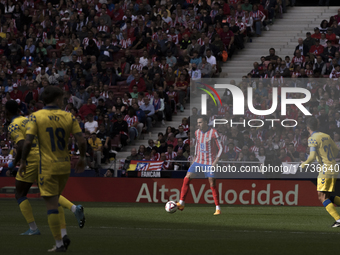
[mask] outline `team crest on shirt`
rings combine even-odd
[[[36,116],[32,115],[30,115],[29,118],[30,121],[35,122],[36,122]]]
[[[13,125],[15,124],[11,124],[8,129],[8,130],[10,133],[14,132],[19,129],[19,126],[17,124]]]

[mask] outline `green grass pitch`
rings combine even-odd
[[[84,229],[79,229],[75,217],[69,210],[65,209],[68,232],[71,242],[68,253],[75,254],[117,254],[121,255],[130,254],[145,254],[149,255],[178,254],[272,254],[276,255],[283,254],[295,255],[299,254],[310,255],[337,252],[340,235],[340,228],[331,228],[333,220],[323,207],[245,206],[223,206],[221,216],[213,216],[214,205],[187,205],[183,212],[179,211],[173,214],[166,213],[162,204],[95,203],[82,203],[85,209],[86,223]],[[0,204],[0,254],[7,255],[11,254],[28,255],[46,254],[48,249],[53,246],[54,242],[47,223],[46,209],[42,200],[30,200],[37,223],[42,235],[38,236],[20,236],[19,233],[26,231],[28,227],[17,205],[15,200],[1,199]]]

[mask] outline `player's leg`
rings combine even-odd
[[[61,227],[59,214],[58,205],[59,195],[55,195],[53,196],[43,196],[43,197],[45,201],[47,210],[48,218],[48,223],[51,231],[56,243],[56,251],[64,251],[66,250],[64,245],[63,242],[61,234]]]
[[[29,230],[28,230],[20,235],[40,235],[40,232],[37,226],[35,221],[30,203],[27,198],[27,194],[29,190],[32,185],[32,183],[25,182],[17,180],[16,181],[16,191],[15,196],[18,203],[19,207],[29,226]]]
[[[177,204],[179,210],[183,210],[185,205],[185,200],[189,189],[189,185],[191,178],[191,173],[189,172],[188,171],[185,177],[184,177],[182,186],[181,190],[180,199],[178,203]]]
[[[208,177],[209,182],[211,190],[212,190],[214,201],[216,207],[216,211],[215,211],[214,215],[218,215],[221,214],[221,211],[219,203],[219,194],[218,190],[216,186],[216,178],[210,177]]]
[[[338,206],[340,206],[340,197],[338,196],[330,196],[330,198],[331,202],[337,205]]]
[[[65,215],[63,207],[59,204],[58,208],[60,224],[61,236],[64,244],[66,251],[68,247],[69,246],[71,241],[70,240],[67,235],[66,224]],[[60,197],[59,200],[60,202]]]
[[[190,182],[193,177],[193,175],[197,172],[197,168],[203,167],[202,166],[202,165],[195,162],[190,166],[190,167],[185,177],[184,177],[182,186],[181,190],[180,199],[178,203],[177,204],[179,210],[183,210],[185,205],[185,201],[187,193],[188,193],[189,187]]]
[[[66,184],[69,175],[59,175],[39,174],[39,186],[41,194],[45,201],[47,209],[48,219],[48,223],[51,231],[56,243],[55,247],[48,251],[52,251],[61,252],[66,251],[66,247],[69,243],[64,244],[63,239],[61,233],[61,227],[66,230],[66,225],[63,211],[62,207],[58,208],[59,206],[59,197],[63,190]],[[59,208],[60,210],[60,216],[59,213]]]
[[[84,227],[85,222],[84,209],[82,205],[76,205],[74,204],[63,196],[61,194],[59,197],[59,203],[62,207],[67,208],[74,213],[75,216],[78,222],[79,227],[82,228]]]
[[[319,199],[323,204],[328,213],[335,219],[335,223],[331,226],[334,227],[340,227],[340,216],[336,210],[335,206],[334,205],[330,199],[330,195],[332,191],[333,193],[335,189],[336,178],[318,178],[317,182],[318,197]]]

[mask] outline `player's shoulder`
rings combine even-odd
[[[211,127],[210,131],[214,137],[215,136],[218,137],[219,135],[218,131],[216,129],[212,128]]]
[[[12,133],[13,132],[17,130],[21,127],[25,127],[26,122],[28,122],[28,119],[22,116],[19,116],[17,117],[11,121],[11,122],[8,127],[8,132]]]

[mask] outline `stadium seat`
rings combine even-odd
[[[121,92],[125,92],[123,93],[128,92],[129,92],[129,86],[123,86],[119,85],[119,91]]]
[[[124,95],[124,92],[117,92],[114,94],[114,98],[116,98],[121,97],[121,99]]]
[[[118,83],[117,81],[117,86],[127,86],[127,82],[125,81],[119,81]]]
[[[118,92],[119,89],[118,86],[109,86],[108,90],[109,88],[109,91],[113,91],[114,93]]]
[[[138,51],[140,50],[130,50],[131,55],[138,57]]]

